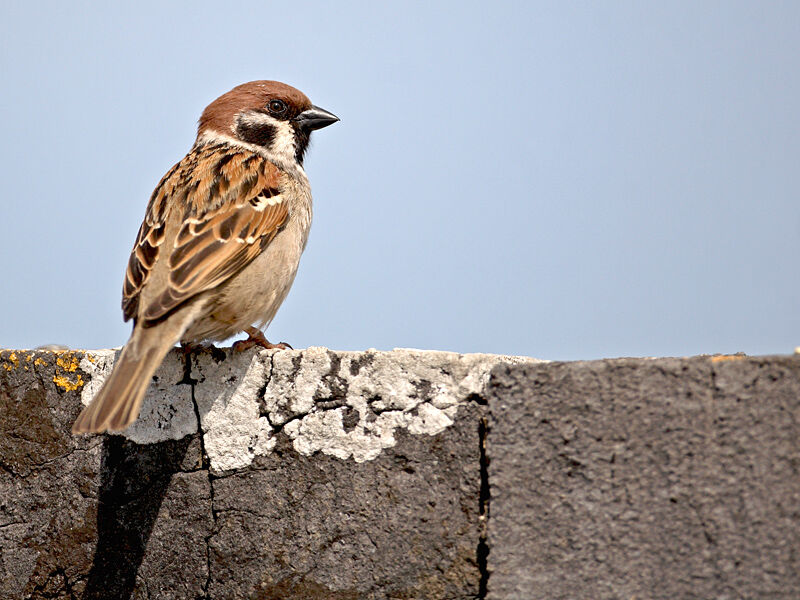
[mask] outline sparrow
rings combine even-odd
[[[127,266],[123,285],[122,308],[125,321],[133,320],[133,331],[102,388],[73,424],[72,433],[122,431],[136,420],[151,378],[170,349],[178,342],[187,345],[224,340],[242,331],[249,335],[243,346],[288,347],[283,344],[271,344],[261,331],[271,322],[290,289],[307,242],[312,218],[312,195],[302,163],[313,131],[339,121],[332,113],[313,105],[305,94],[287,84],[264,80],[241,84],[213,101],[201,114],[196,141],[186,156],[166,173],[152,193]]]

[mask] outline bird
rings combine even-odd
[[[287,348],[285,344],[271,344],[262,331],[273,319],[293,283],[302,253],[306,247],[312,218],[312,193],[303,163],[312,132],[340,121],[336,115],[313,104],[303,92],[279,81],[259,80],[239,85],[210,103],[200,115],[196,140],[189,152],[163,176],[152,194],[127,265],[123,286],[122,305],[124,321],[133,320],[132,332],[101,389],[73,423],[73,434],[123,431],[136,420],[152,376],[170,349],[178,343],[188,346],[219,341],[245,331],[249,338],[238,343],[240,349],[257,345],[267,348]]]

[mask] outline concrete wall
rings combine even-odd
[[[159,370],[138,423],[123,435],[71,437],[69,425],[109,371],[114,352],[0,352],[0,598],[158,598],[363,599],[550,598],[800,598],[800,357],[700,357],[689,359],[632,359],[575,363],[541,363],[531,359],[404,350],[354,353],[313,348],[303,351],[198,351],[187,364],[176,350]]]

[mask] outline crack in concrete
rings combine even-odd
[[[320,412],[324,412],[324,410],[318,411],[312,409],[312,410],[292,416],[282,423],[274,424],[270,419],[270,415],[271,414],[267,413],[266,417],[270,425],[273,429],[273,436],[281,432],[285,429],[287,425],[297,421],[300,421],[310,414],[315,414]]]
[[[50,466],[54,463],[61,461],[80,453],[87,453],[93,450],[102,444],[102,438],[98,438],[97,443],[92,443],[86,448],[76,448],[72,450],[41,462],[31,464],[29,472],[23,473],[16,470],[3,461],[0,461],[0,469],[6,472],[16,478],[24,480],[33,475],[37,474],[42,470]]]
[[[192,362],[192,353],[187,353],[185,357],[184,378],[180,383],[184,383],[190,385],[191,400],[195,416],[197,420],[197,431],[199,436],[201,455],[201,470],[206,472],[209,484],[210,510],[212,518],[212,533],[204,537],[204,541],[206,548],[206,559],[207,575],[206,580],[201,586],[203,593],[203,599],[210,598],[208,591],[212,579],[211,566],[211,556],[210,541],[217,524],[217,519],[214,507],[214,493],[213,476],[211,472],[210,463],[205,446],[205,439],[199,407],[195,395],[196,384],[201,380],[191,378]]]
[[[477,563],[480,574],[478,600],[484,600],[488,592],[488,582],[490,574],[488,568],[488,557],[490,550],[488,543],[488,523],[490,515],[490,509],[491,493],[488,470],[489,460],[487,454],[487,441],[489,430],[488,419],[484,417],[479,420],[479,458],[480,478],[479,501],[479,518],[481,526],[477,548]]]

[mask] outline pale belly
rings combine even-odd
[[[287,295],[294,280],[307,235],[302,229],[302,223],[291,221],[272,241],[263,252],[241,271],[217,288],[205,293],[208,301],[202,312],[206,315],[191,325],[180,339],[188,342],[221,341],[239,333],[246,327],[253,325],[262,328],[270,323]]]

